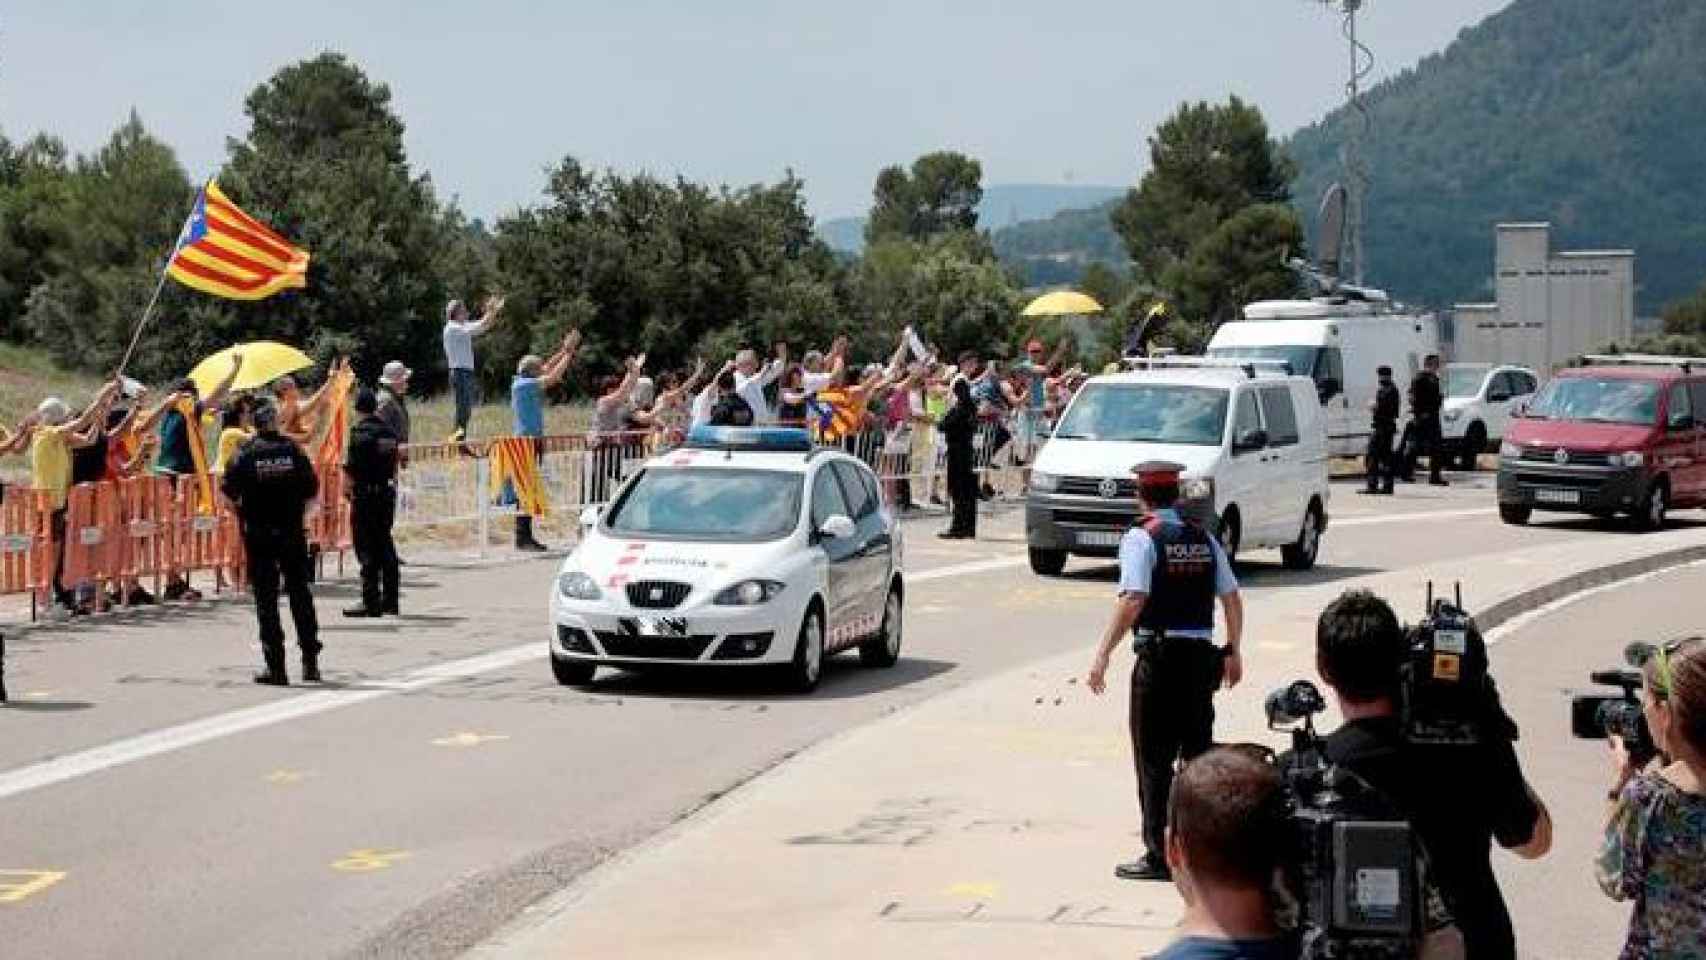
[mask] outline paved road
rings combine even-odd
[[[1498,636],[1493,652],[1494,669],[1514,715],[1538,719],[1526,723],[1519,749],[1532,783],[1547,803],[1555,821],[1555,847],[1549,859],[1535,865],[1502,855],[1496,862],[1517,928],[1524,958],[1615,957],[1622,945],[1630,907],[1604,898],[1593,878],[1592,864],[1603,829],[1611,770],[1604,742],[1571,739],[1568,704],[1570,692],[1592,689],[1587,672],[1621,666],[1624,645],[1633,640],[1653,641],[1701,633],[1706,620],[1706,566],[1696,564],[1586,596],[1515,624]]]
[[[248,611],[234,605],[33,633],[14,642],[8,679],[22,706],[0,715],[0,900],[9,954],[66,957],[453,955],[588,867],[818,739],[1018,663],[1088,643],[1104,617],[1111,566],[1078,562],[1061,581],[1040,581],[1021,567],[1022,539],[1011,511],[976,544],[941,544],[929,536],[935,521],[911,524],[913,577],[904,661],[895,670],[872,672],[838,661],[812,697],[784,696],[749,676],[607,677],[590,693],[555,687],[544,664],[543,600],[555,565],[544,560],[500,566],[416,565],[407,569],[404,621],[348,624],[334,619],[350,589],[321,587],[330,689],[273,691],[248,682],[256,656]],[[1397,499],[1358,498],[1342,486],[1320,568],[1306,575],[1280,570],[1276,555],[1253,555],[1245,572],[1257,626],[1262,593],[1445,558],[1471,558],[1529,543],[1561,543],[1619,535],[1585,523],[1506,528],[1492,515],[1484,477],[1446,490],[1407,487]]]

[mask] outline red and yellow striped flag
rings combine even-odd
[[[202,190],[180,236],[166,272],[182,284],[211,295],[240,300],[260,300],[286,289],[304,288],[310,255],[239,209],[223,193],[215,182],[209,182]]]

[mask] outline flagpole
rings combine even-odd
[[[179,234],[168,254],[157,284],[133,333],[131,340],[115,373],[115,377],[122,377],[139,343],[142,334],[162,292],[169,275],[169,271],[176,254],[188,231],[189,222],[206,191],[206,184],[197,191],[192,203],[191,210],[187,212]],[[207,183],[213,182],[211,177]]]

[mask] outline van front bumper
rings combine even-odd
[[[1139,520],[1138,506],[1131,500],[1032,492],[1026,500],[1026,523],[1027,545],[1034,549],[1061,551],[1080,556],[1099,557],[1117,556],[1120,537]],[[1175,506],[1182,517],[1199,521],[1212,533],[1219,536],[1220,522],[1212,503],[1206,500],[1182,500]]]
[[[1501,459],[1497,481],[1498,501],[1501,506],[1521,506],[1537,510],[1605,514],[1640,510],[1656,476],[1651,468],[1591,465],[1562,465],[1506,458]]]

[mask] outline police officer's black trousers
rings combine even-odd
[[[947,484],[952,506],[952,520],[949,528],[952,533],[975,536],[979,497],[978,480],[974,469],[972,448],[970,442],[962,444],[949,444],[947,451]]]
[[[1394,461],[1394,441],[1396,437],[1396,425],[1375,426],[1369,440],[1365,457],[1366,483],[1369,491],[1381,490],[1392,491],[1397,467]]]
[[[1168,801],[1177,763],[1204,754],[1211,744],[1214,715],[1212,696],[1222,680],[1223,658],[1221,651],[1206,639],[1174,638],[1142,642],[1132,674],[1129,721],[1142,822],[1142,831],[1148,854],[1159,861],[1164,859]]]
[[[1438,415],[1416,417],[1413,424],[1415,432],[1415,445],[1417,452],[1428,456],[1430,479],[1439,480],[1444,466],[1443,439],[1441,422]]]
[[[396,502],[396,492],[387,485],[371,490],[358,490],[352,500],[352,542],[359,563],[363,606],[372,613],[397,611],[399,606],[399,565],[392,533]]]
[[[243,532],[248,559],[248,571],[257,612],[261,645],[268,667],[282,669],[284,661],[284,637],[278,607],[281,576],[288,599],[299,647],[305,659],[316,657],[321,648],[318,638],[318,624],[313,598],[308,585],[308,555],[305,535],[299,525],[292,529],[274,530],[248,529]]]

